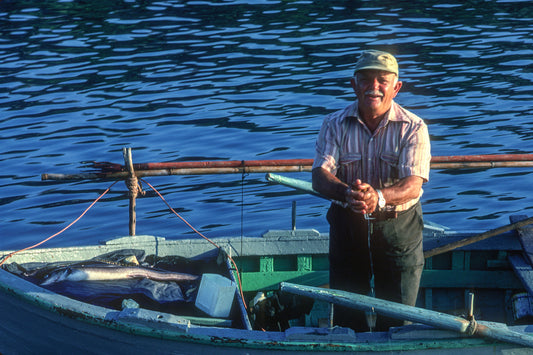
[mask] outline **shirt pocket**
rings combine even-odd
[[[383,152],[380,156],[381,180],[387,185],[395,183],[399,178],[399,154],[392,152]]]
[[[362,178],[361,173],[361,165],[362,155],[359,153],[348,153],[339,155],[339,170],[337,176],[338,178],[347,183],[353,183],[357,179]]]

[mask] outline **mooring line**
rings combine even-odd
[[[83,211],[83,213],[72,222],[64,228],[58,232],[36,244],[13,252],[5,256],[3,260],[0,263],[1,267],[6,261],[14,255],[19,253],[25,251],[32,249],[41,245],[55,237],[59,235],[68,229],[82,218],[102,197],[110,191],[111,187],[115,185],[119,180],[117,180],[111,184],[108,188]]]

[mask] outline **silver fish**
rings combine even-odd
[[[102,281],[105,280],[118,280],[136,278],[146,278],[158,281],[176,281],[174,282],[198,280],[199,276],[190,274],[166,271],[157,270],[141,267],[104,266],[89,266],[85,267],[78,266],[74,267],[68,267],[55,271],[48,275],[41,285],[48,285],[63,281],[73,281],[96,280]]]

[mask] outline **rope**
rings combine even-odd
[[[55,237],[59,235],[68,229],[82,218],[96,203],[98,201],[106,194],[110,191],[111,187],[119,181],[116,181],[110,185],[98,198],[91,203],[89,207],[84,210],[83,213],[72,222],[64,228],[58,232],[36,244],[13,252],[4,257],[4,258],[0,263],[1,267],[6,261],[14,255],[19,253],[25,251],[32,249],[41,245]]]
[[[139,182],[137,176],[135,175],[130,175],[125,181],[126,186],[130,192],[131,196],[132,196],[136,199],[138,195],[144,196],[145,195],[145,191],[143,191],[142,186]]]
[[[190,228],[197,234],[204,239],[220,250],[224,250],[221,247],[204,235],[199,231],[195,228],[178,213],[174,210],[158,190],[145,180],[141,179],[141,181],[148,185],[162,200],[172,212]],[[237,274],[237,278],[239,285],[240,295],[244,305],[245,309],[247,309],[247,306],[244,297],[242,286],[242,282],[239,270],[233,258],[229,255],[227,255],[229,259],[233,265]]]
[[[37,247],[59,235],[68,229],[82,218],[103,196],[109,192],[111,188],[118,182],[118,180],[114,182],[97,198],[73,221],[63,229],[38,243],[33,245],[13,252],[5,256],[3,260],[0,263],[0,267],[10,258],[14,255]],[[196,229],[172,208],[161,194],[149,183],[141,179],[145,183],[157,194],[174,214],[178,217],[190,228],[196,233],[217,248],[221,250],[223,249]],[[146,191],[142,191],[142,186],[140,185],[136,176],[132,176],[126,180],[126,184],[130,192],[136,196],[140,193],[144,195]],[[237,274],[237,278],[239,283],[240,293],[245,308],[247,308],[242,289],[242,282],[238,268],[233,258],[228,255],[228,257],[232,263]]]

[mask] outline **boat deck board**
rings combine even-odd
[[[516,233],[522,247],[522,254],[513,254],[509,256],[509,261],[515,273],[518,277],[529,294],[533,297],[533,226],[529,225],[517,229]],[[522,220],[527,219],[527,215],[514,215],[510,217],[511,224]]]
[[[530,265],[533,265],[533,225],[529,225],[519,228],[517,231],[519,240],[522,246],[524,257],[528,261]],[[527,219],[528,215],[514,215],[509,217],[512,223],[518,222],[522,220]]]
[[[529,294],[533,296],[533,269],[531,266],[522,255],[510,255],[509,260],[516,274],[521,281],[524,287],[528,292]]]

